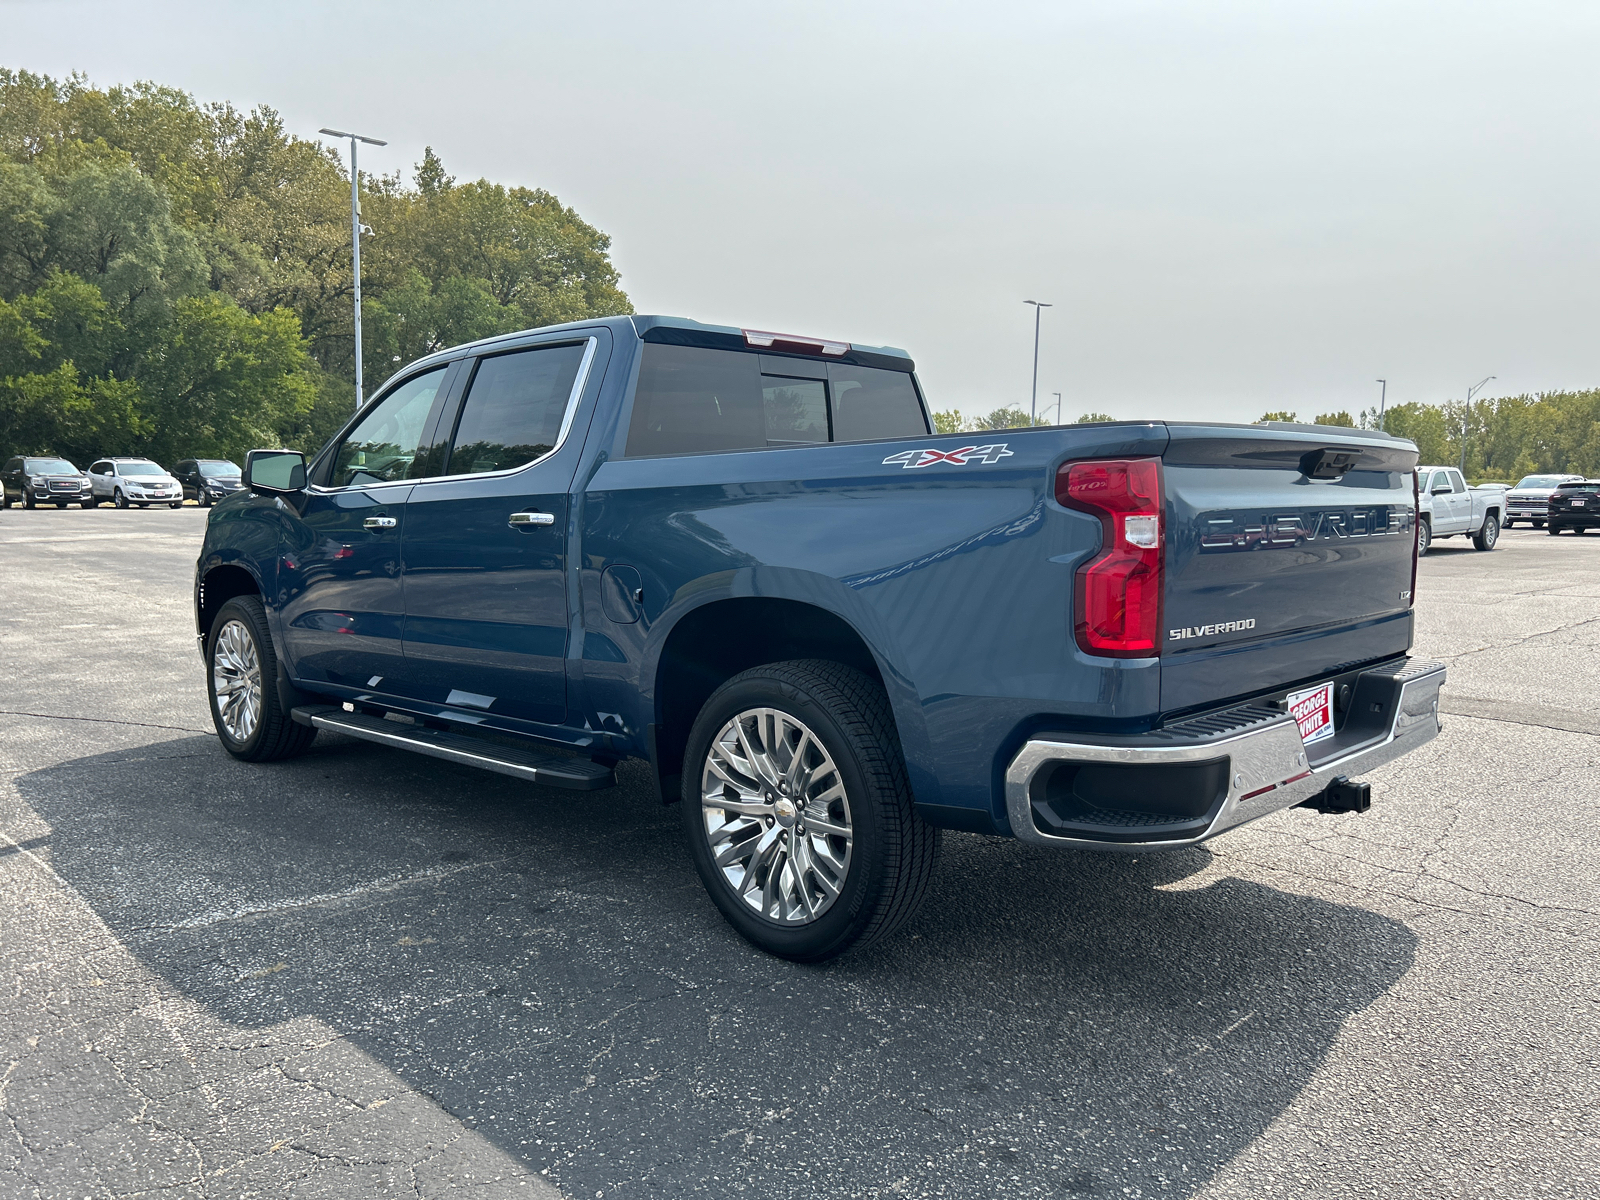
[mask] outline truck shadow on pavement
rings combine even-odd
[[[1184,884],[1213,860],[1204,849],[1134,858],[1047,850],[964,834],[948,837],[933,896],[911,927],[889,942],[826,967],[799,967],[763,956],[735,937],[703,895],[680,841],[678,810],[655,805],[640,768],[624,766],[618,790],[577,796],[327,736],[295,762],[251,767],[228,760],[212,737],[192,737],[71,761],[18,778],[21,797],[50,824],[49,859],[139,960],[223,1021],[260,1034],[292,1018],[316,1016],[405,1082],[573,1196],[1172,1195],[1192,1195],[1284,1112],[1321,1065],[1343,1024],[1408,971],[1417,939],[1405,925],[1375,914],[1229,877]]]

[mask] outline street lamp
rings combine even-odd
[[[1488,382],[1498,377],[1491,375],[1467,390],[1466,403],[1463,412],[1462,445],[1459,468],[1464,475],[1471,402],[1475,394],[1485,386]]]
[[[1386,401],[1386,379],[1378,379],[1377,381],[1383,386],[1380,394],[1380,431],[1386,432],[1385,423]]]
[[[1050,307],[1054,304],[1040,302],[1025,299],[1024,303],[1035,306],[1036,319],[1032,395],[1030,403],[1030,422],[1036,418],[1036,404],[1040,322],[1040,315],[1043,307]]]
[[[361,315],[360,237],[363,230],[360,220],[359,205],[359,178],[357,160],[357,143],[364,143],[376,146],[385,146],[388,142],[357,134],[323,127],[319,132],[326,135],[350,139],[350,151],[354,311],[354,342],[356,409],[361,409],[363,402],[363,377]]]
[[[1057,424],[1061,423],[1061,403],[1062,393],[1058,392],[1054,392],[1055,400],[1052,406],[1048,406],[1056,409],[1057,413]]]

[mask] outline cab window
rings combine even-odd
[[[626,450],[629,456],[684,454],[922,435],[928,432],[920,401],[909,373],[772,355],[650,343],[643,350]]]
[[[484,358],[478,363],[457,422],[446,473],[451,475],[476,474],[506,470],[526,465],[552,452],[559,438],[588,342],[582,342],[512,352]]]
[[[390,392],[369,411],[346,436],[336,452],[328,484],[332,487],[360,486],[412,478],[411,470],[446,369],[442,367],[409,379]]]

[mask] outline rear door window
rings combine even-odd
[[[629,456],[701,453],[926,434],[927,426],[909,373],[732,351],[651,343],[644,347],[626,451]]]
[[[479,362],[461,410],[446,471],[447,475],[478,474],[516,468],[548,455],[558,443],[588,343],[582,342],[513,352],[486,358]]]

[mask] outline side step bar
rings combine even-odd
[[[472,766],[547,786],[582,791],[598,790],[615,786],[614,769],[589,760],[528,748],[515,747],[464,734],[411,725],[358,713],[351,713],[333,705],[310,705],[291,709],[291,718],[301,724]]]

